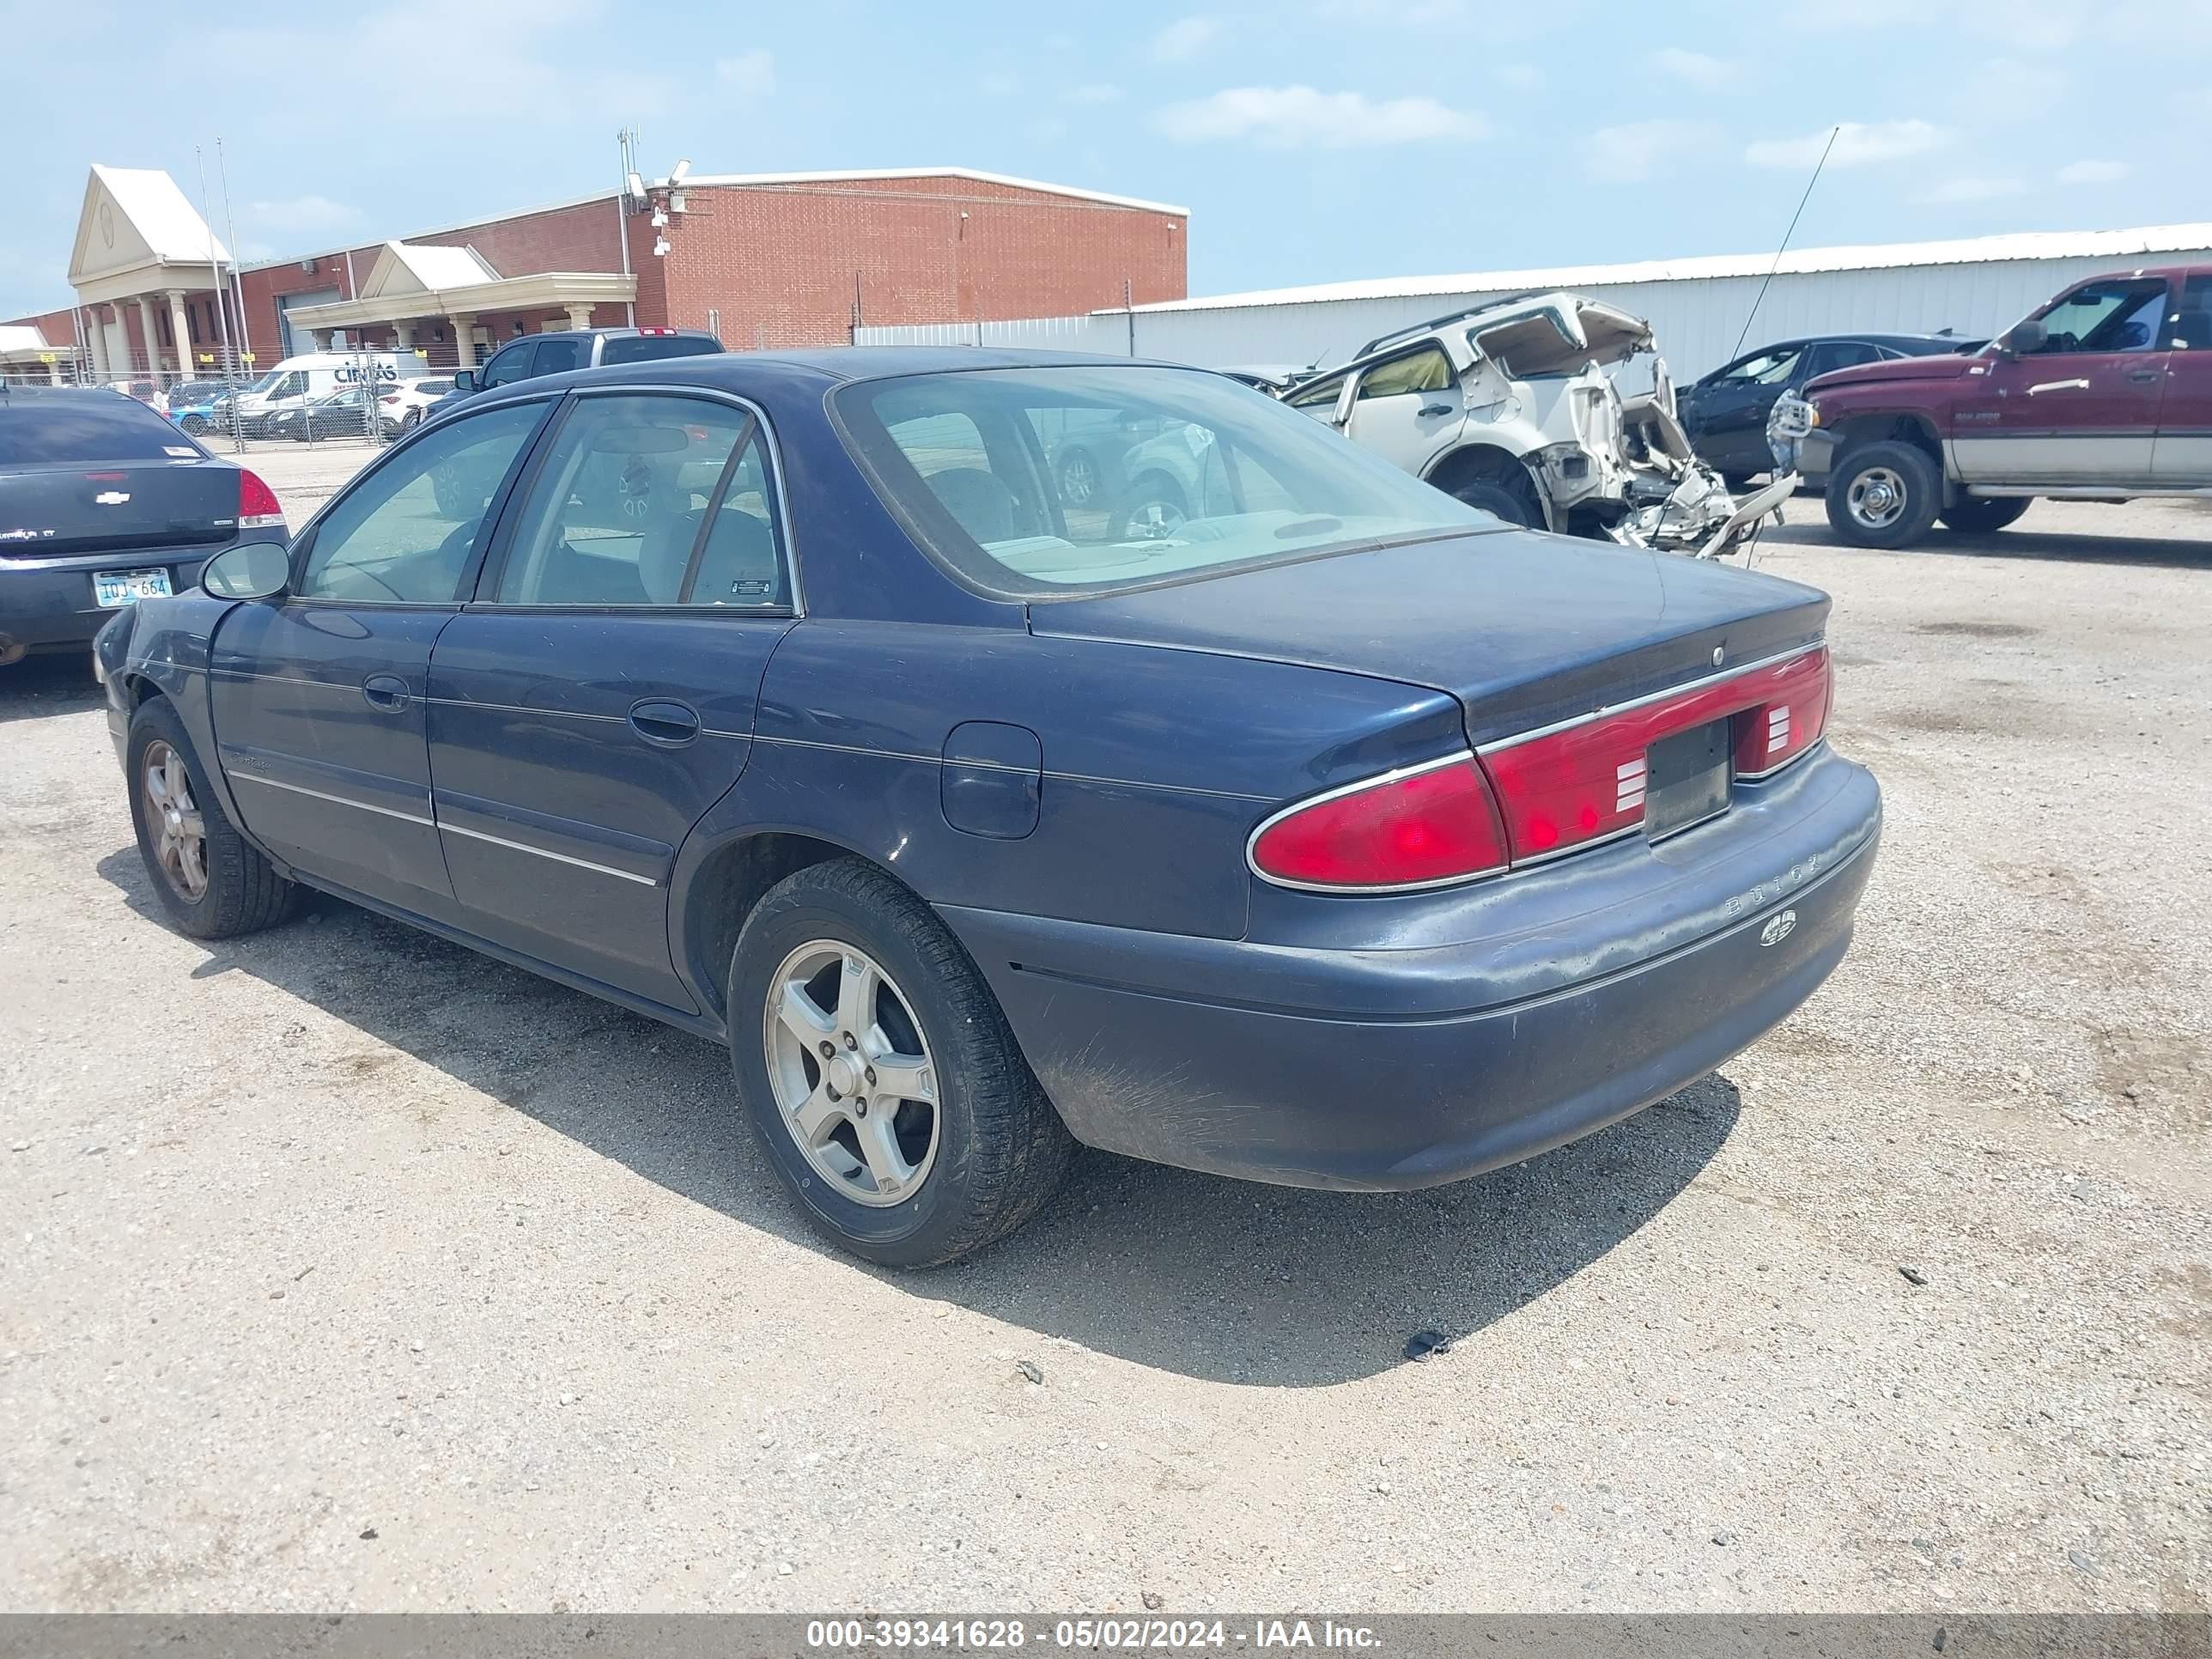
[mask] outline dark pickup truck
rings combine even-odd
[[[1893,549],[1917,544],[1938,520],[1957,532],[1993,532],[2015,521],[2036,496],[2113,501],[2152,495],[2212,497],[2212,268],[2147,269],[2101,276],[2074,286],[1970,356],[1923,356],[1863,365],[1822,376],[1778,404],[1769,428],[1778,459],[1826,492],[1829,520],[1843,539],[1861,546]]]

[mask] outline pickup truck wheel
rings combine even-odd
[[[730,1045],[739,1091],[763,1147],[812,1224],[843,1249],[890,1267],[928,1267],[968,1255],[1020,1226],[1060,1186],[1074,1144],[1028,1066],[991,992],[963,949],[925,903],[878,867],[845,858],[802,870],[773,888],[745,921],[733,952],[728,993]]]
[[[1942,505],[1942,483],[1935,464],[1924,452],[1908,442],[1886,441],[1865,444],[1847,453],[1828,478],[1826,495],[1827,515],[1832,527],[1846,541],[1856,546],[1891,550],[1910,547],[1923,538]]]
[[[128,789],[139,849],[156,897],[176,928],[201,940],[229,938],[268,928],[289,916],[296,904],[300,891],[244,839],[222,813],[176,709],[165,697],[154,697],[140,707],[131,722],[126,745]]]
[[[1545,528],[1543,514],[1533,485],[1524,477],[1518,489],[1507,482],[1482,478],[1469,479],[1451,486],[1449,493],[1462,502],[1492,514],[1509,525],[1527,528]]]
[[[1939,519],[1947,527],[1962,533],[1985,533],[2002,530],[2021,519],[2033,498],[2027,497],[1970,497],[1942,511]]]

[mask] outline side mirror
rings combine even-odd
[[[202,570],[201,586],[212,597],[237,600],[254,600],[274,597],[283,592],[289,584],[290,568],[289,548],[281,542],[257,541],[236,544],[214,556]]]
[[[2030,354],[2041,350],[2048,341],[2047,330],[2040,321],[2030,319],[2017,323],[1999,339],[1998,343],[2001,350],[2009,356]]]
[[[471,393],[477,389],[476,374],[472,369],[463,368],[457,371],[453,377],[453,386],[455,391],[465,393]]]

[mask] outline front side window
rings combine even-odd
[[[1115,367],[1065,367],[916,375],[848,385],[834,393],[834,409],[856,459],[886,504],[940,561],[984,590],[1031,598],[1110,590],[1197,572],[1302,556],[1353,546],[1435,538],[1494,526],[1496,521],[1340,438],[1294,410],[1203,371]],[[1078,507],[1052,487],[1046,434],[1086,425],[1144,433],[1102,476],[1110,485]]]
[[[534,343],[510,347],[501,351],[486,368],[481,384],[483,388],[489,388],[513,382],[529,376],[531,354],[535,348]]]
[[[497,601],[511,605],[774,606],[785,598],[762,433],[749,411],[726,404],[672,396],[641,394],[586,398],[574,406],[553,441],[521,513],[498,585]]]
[[[1792,346],[1770,350],[1745,360],[1724,370],[1719,378],[1724,382],[1737,385],[1778,386],[1786,384],[1792,375],[1802,350],[1802,347]]]
[[[1361,375],[1356,400],[1442,391],[1452,386],[1453,376],[1449,362],[1441,349],[1432,347],[1368,369]]]
[[[2153,349],[2160,336],[2167,296],[2167,283],[2162,279],[2109,279],[2086,284],[2048,307],[2039,318],[2045,331],[2045,343],[2032,356],[2123,352]]]
[[[545,412],[544,402],[530,402],[442,421],[334,502],[318,526],[297,589],[300,597],[350,604],[453,603],[490,501]]]

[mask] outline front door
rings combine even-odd
[[[222,618],[211,645],[210,680],[217,751],[247,828],[288,863],[328,883],[421,915],[449,915],[452,893],[432,817],[424,702],[432,644],[454,615],[491,507],[549,405],[536,401],[446,422],[379,464],[334,501],[295,544],[293,590],[279,602],[241,604]]]
[[[2149,476],[2168,355],[2160,343],[2168,311],[2169,284],[2164,277],[2113,277],[2086,283],[2039,313],[2046,337],[2036,349],[2009,357],[1991,355],[1961,380],[1954,416],[1954,450],[1960,476],[1967,482],[2066,486],[2140,482]]]
[[[1455,442],[1467,419],[1457,380],[1443,349],[1431,343],[1361,371],[1346,428],[1348,437],[1417,476],[1425,473],[1431,459]]]
[[[1709,465],[1730,475],[1769,470],[1772,464],[1765,435],[1766,420],[1781,392],[1793,384],[1802,384],[1807,349],[1798,343],[1766,349],[1732,364],[1678,395],[1678,414],[1698,455]]]
[[[2166,382],[2151,465],[2154,481],[2164,488],[2212,488],[2212,275],[2193,275],[2185,278],[2178,307],[2169,325]]]
[[[465,926],[486,938],[612,987],[678,1008],[692,1008],[670,955],[666,887],[678,850],[694,825],[736,781],[750,751],[757,693],[769,655],[793,621],[769,441],[751,408],[726,399],[671,392],[605,392],[575,397],[543,446],[471,605],[440,634],[430,665],[429,763],[445,857]]]

